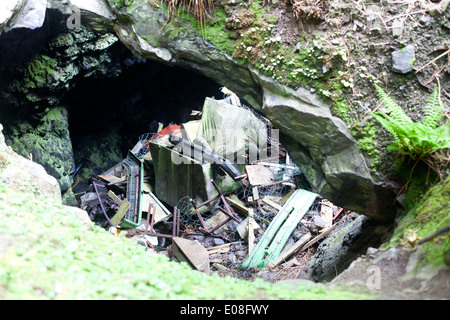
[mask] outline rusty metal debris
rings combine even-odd
[[[175,261],[184,261],[196,269],[205,273],[218,272],[222,274],[238,273],[243,277],[249,276],[255,268],[272,268],[281,265],[299,253],[325,237],[343,215],[343,210],[311,191],[306,179],[301,171],[290,159],[288,154],[269,131],[273,129],[269,121],[243,107],[207,98],[203,112],[195,112],[195,116],[202,118],[178,125],[161,126],[156,134],[143,134],[123,161],[97,176],[92,177],[90,186],[79,199],[82,208],[86,210],[92,220],[120,238],[133,239],[144,245],[151,254],[165,254]],[[238,132],[244,136],[246,141],[253,141],[250,148],[241,143],[230,153],[220,153],[227,137],[220,143],[216,140],[212,141],[211,125],[215,101],[222,112],[229,107],[239,114],[239,124],[235,115],[228,119],[223,114],[212,127],[229,125],[233,131],[233,140]],[[263,128],[264,135],[253,131]],[[252,158],[252,153],[258,155],[258,159]]]

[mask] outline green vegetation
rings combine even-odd
[[[413,122],[403,110],[400,106],[395,103],[378,85],[375,85],[379,97],[388,110],[389,115],[379,110],[374,116],[392,135],[395,140],[389,148],[399,151],[401,154],[409,156],[414,160],[419,160],[438,150],[443,149],[450,148],[450,127],[447,123],[440,125],[444,116],[443,106],[439,100],[437,87],[428,100],[424,108],[424,116],[422,121],[418,122]]]
[[[331,289],[321,285],[301,285],[295,289],[281,285],[273,285],[260,279],[250,282],[228,277],[222,278],[216,275],[208,276],[193,270],[185,263],[170,262],[164,255],[152,256],[145,252],[142,246],[115,237],[98,227],[86,225],[65,207],[43,198],[32,196],[26,192],[17,192],[0,181],[0,238],[2,242],[2,254],[0,260],[0,297],[4,299],[190,299],[359,299],[367,296],[335,288]]]
[[[24,80],[25,84],[24,83],[25,87],[30,88],[34,88],[42,86],[49,81],[49,77],[53,74],[55,69],[57,66],[57,62],[55,59],[45,55],[38,55],[30,62],[29,62]]]
[[[342,92],[353,88],[353,79],[348,75],[347,52],[338,44],[331,44],[319,35],[315,36],[305,36],[300,39],[298,47],[282,43],[274,33],[279,19],[257,1],[242,1],[238,5],[233,2],[216,5],[210,18],[205,18],[203,22],[199,22],[196,14],[180,5],[175,8],[178,13],[174,14],[174,8],[167,7],[164,1],[161,5],[170,16],[176,16],[189,21],[192,26],[208,41],[231,56],[240,63],[254,67],[263,74],[271,77],[283,84],[293,87],[310,86],[312,91],[316,92],[325,99],[340,97]],[[239,10],[234,12],[237,5]]]
[[[396,229],[396,231],[390,243],[391,245],[397,243],[405,241],[409,237],[414,234],[419,238],[424,238],[439,229],[450,224],[449,205],[448,200],[450,197],[450,176],[448,178],[427,191],[414,207],[406,214],[402,217]],[[450,238],[444,234],[444,238],[438,237],[421,245],[425,254],[424,259],[419,267],[429,264],[439,267],[444,267],[450,263]]]
[[[390,132],[394,139],[393,143],[388,147],[389,149],[399,151],[401,155],[408,156],[415,162],[410,175],[412,179],[412,172],[419,161],[423,161],[442,178],[444,174],[443,171],[448,165],[448,155],[439,153],[442,150],[448,150],[450,147],[450,124],[446,121],[442,123],[444,116],[444,110],[439,98],[439,93],[437,87],[427,101],[423,109],[424,115],[422,121],[414,122],[399,105],[386,94],[376,83],[375,85],[379,98],[387,108],[387,113],[379,111],[373,115],[376,120],[380,122],[382,126]]]
[[[119,9],[120,9],[126,6],[128,6],[135,0],[112,0],[115,6]]]

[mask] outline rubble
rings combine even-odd
[[[206,98],[202,111],[193,112],[193,116],[202,118],[180,124],[160,125],[157,133],[141,135],[135,146],[123,161],[99,175],[92,177],[90,186],[78,198],[81,208],[87,211],[91,220],[123,240],[134,240],[143,245],[150,254],[164,254],[176,261],[184,261],[195,269],[208,274],[215,272],[250,279],[261,271],[298,266],[299,262],[295,257],[305,252],[331,232],[337,224],[343,210],[312,191],[299,168],[291,162],[288,154],[277,140],[269,121],[253,112],[241,104],[230,104],[231,99],[217,100]]]

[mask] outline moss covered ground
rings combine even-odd
[[[413,241],[420,238],[423,238],[444,227],[450,225],[450,205],[448,200],[450,197],[450,176],[446,179],[425,192],[425,193],[409,211],[402,215],[390,244],[390,245],[400,243],[408,240]],[[450,238],[447,232],[425,243],[421,247],[424,252],[424,258],[419,267],[426,265],[433,265],[436,267],[447,267],[450,263]]]
[[[210,276],[193,270],[185,263],[170,262],[164,255],[152,256],[145,252],[143,247],[131,242],[117,238],[100,228],[84,223],[66,207],[45,198],[10,188],[0,181],[0,299],[131,299],[159,300],[172,299],[307,299],[362,299],[368,296],[354,292],[335,288],[331,289],[321,285],[299,285],[296,289],[266,282],[260,279],[250,282],[228,277],[222,278],[214,274]]]

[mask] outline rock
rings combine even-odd
[[[90,228],[94,224],[90,219],[88,214],[86,211],[76,207],[72,206],[63,206],[64,209],[69,212],[76,216],[82,223],[86,228]]]
[[[363,156],[349,130],[342,120],[333,116],[328,106],[317,99],[319,98],[303,89],[295,91],[280,85],[269,78],[258,75],[264,94],[264,106],[262,110],[266,117],[270,119],[276,129],[280,130],[282,144],[288,148],[290,154],[317,192],[337,205],[365,214],[379,220],[392,220],[393,209],[389,207],[395,197],[394,193],[380,182],[372,178]]]
[[[362,215],[358,215],[355,219],[351,220],[328,236],[319,246],[315,254],[310,260],[302,271],[301,278],[316,281],[314,282],[328,281],[332,279],[338,274],[345,270],[358,255],[365,253],[368,246],[379,246],[381,243],[381,239],[375,235],[375,225],[371,219]]]
[[[410,72],[413,70],[413,66],[415,59],[415,49],[413,45],[409,44],[404,48],[400,50],[398,50],[392,53],[393,65],[392,70],[397,73],[405,74]]]
[[[102,75],[116,75],[120,70],[104,51],[118,40],[113,34],[98,35],[83,26],[79,29],[69,30],[50,42],[48,51],[44,54],[35,55],[30,61],[16,70],[23,75],[6,87],[0,87],[0,93],[5,100],[2,100],[2,110],[1,121],[5,123],[5,135],[9,145],[17,152],[27,158],[31,153],[33,160],[44,166],[48,173],[57,179],[63,193],[71,187],[73,183],[72,171],[75,166],[72,144],[69,129],[68,110],[63,106],[55,106],[64,94],[75,85],[73,79],[80,74],[86,77]],[[121,161],[112,150],[117,146],[108,145],[104,149],[112,152],[107,157],[114,161]],[[111,161],[100,164],[92,161],[106,170],[105,165],[113,165]],[[21,114],[21,118],[16,118],[16,114]]]
[[[0,124],[0,181],[5,184],[7,188],[17,189],[18,191],[23,192],[26,185],[26,192],[31,192],[37,195],[46,197],[47,201],[61,204],[61,195],[59,186],[57,180],[46,172],[44,168],[39,164],[19,155],[16,153],[4,143],[4,140]]]
[[[253,108],[260,108],[261,102],[260,89],[248,67],[240,64],[227,54],[213,46],[198,34],[187,21],[180,19],[173,19],[169,23],[166,13],[162,10],[153,8],[146,0],[135,0],[128,6],[126,12],[115,9],[115,15],[122,17],[116,23],[114,28],[118,37],[133,53],[142,58],[149,58],[166,64],[179,66],[202,74],[231,89],[242,99],[247,101]]]
[[[402,21],[397,19],[393,21],[392,26],[392,33],[394,37],[399,37],[403,34],[404,26]]]
[[[10,9],[9,12],[13,13],[6,26],[4,26],[4,31],[7,32],[13,29],[18,28],[23,28],[34,29],[39,28],[42,26],[45,19],[47,7],[47,0],[26,0],[24,1],[6,1],[6,7]]]
[[[80,171],[79,175],[86,181],[90,179],[93,175],[100,174],[123,160],[121,149],[120,150],[122,141],[118,128],[113,128],[108,131],[105,130],[97,133],[95,137],[91,134],[87,134],[80,138],[80,140],[76,146],[74,146],[74,153],[77,159],[84,159],[88,160]]]
[[[3,0],[0,4],[0,35],[11,18],[20,11],[20,9],[23,5],[25,0]]]

